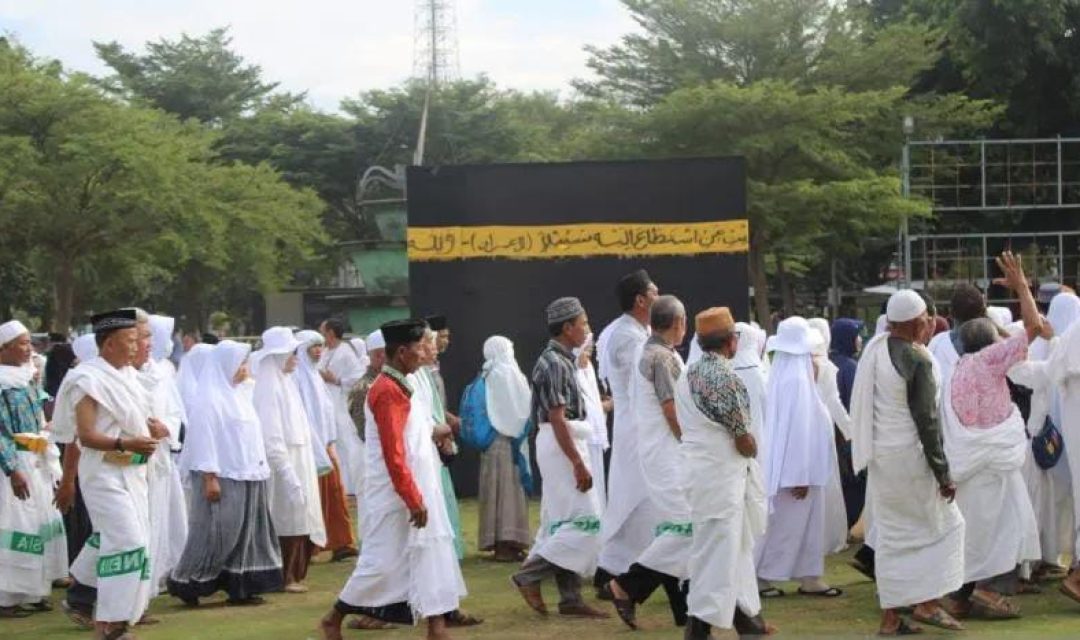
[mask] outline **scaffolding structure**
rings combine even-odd
[[[948,299],[951,288],[958,282],[973,282],[991,293],[993,303],[1009,303],[1009,299],[993,298],[993,293],[1004,295],[1004,289],[990,287],[995,274],[994,257],[1006,249],[1022,254],[1036,283],[1057,282],[1076,287],[1080,272],[1080,232],[1072,225],[1054,221],[1053,216],[1080,209],[1080,138],[1060,138],[1042,139],[908,141],[902,150],[902,187],[905,195],[928,199],[939,222],[951,217],[996,213],[1037,213],[1048,216],[1037,223],[1038,231],[967,233],[912,233],[907,220],[900,231],[898,249],[902,257],[899,286],[921,288],[941,302]]]

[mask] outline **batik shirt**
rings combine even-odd
[[[638,366],[640,374],[652,385],[658,400],[661,404],[674,399],[676,381],[681,372],[681,362],[673,346],[668,344],[664,339],[657,335],[653,335],[646,342]]]
[[[564,406],[566,420],[584,420],[585,414],[583,398],[577,383],[575,357],[571,351],[555,340],[550,340],[546,349],[542,352],[533,369],[531,379],[533,391],[533,413],[537,424],[549,423],[549,410]]]
[[[696,407],[711,420],[721,425],[735,438],[745,435],[748,431],[750,423],[750,406],[749,395],[742,381],[731,367],[726,357],[712,352],[704,352],[700,360],[691,365],[686,372],[690,395]]]
[[[40,407],[37,401],[38,392],[35,385],[25,387],[0,389],[0,468],[6,476],[10,476],[13,472],[22,470],[18,455],[18,449],[13,436],[19,433],[38,433],[41,427],[40,420]]]
[[[372,385],[378,377],[379,372],[373,368],[369,368],[365,373],[350,390],[348,400],[349,413],[355,425],[361,440],[365,440],[364,430],[366,423],[366,418],[364,409],[367,396]]]

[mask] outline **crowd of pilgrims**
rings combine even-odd
[[[467,592],[459,564],[466,551],[449,466],[460,444],[480,450],[480,550],[519,566],[510,578],[528,609],[549,615],[541,585],[554,582],[560,617],[608,618],[582,595],[585,581],[627,627],[637,629],[636,607],[662,588],[686,640],[776,633],[763,617],[762,600],[787,596],[777,583],[797,582],[796,598],[838,598],[844,593],[825,582],[825,557],[863,538],[851,564],[876,582],[883,635],[919,634],[923,624],[960,631],[966,618],[1019,618],[1017,596],[1057,578],[1063,595],[1080,603],[1080,572],[1068,574],[1060,561],[1078,556],[1080,468],[1071,471],[1065,451],[1080,438],[1080,302],[1067,287],[1042,288],[1036,300],[1018,257],[1005,253],[997,261],[1021,313],[987,305],[978,288],[961,284],[951,296],[951,326],[927,297],[909,290],[891,295],[866,346],[859,320],[786,317],[770,338],[755,324],[736,322],[727,307],[711,307],[692,316],[640,269],[617,281],[620,315],[593,340],[587,312],[577,297],[558,298],[545,308],[550,340],[527,377],[519,367],[511,340],[495,335],[483,344],[483,366],[452,414],[437,363],[451,342],[446,317],[392,321],[364,339],[347,340],[342,322],[328,319],[316,331],[274,327],[262,334],[259,347],[211,336],[186,346],[175,368],[173,319],[132,308],[96,315],[91,333],[37,355],[26,327],[15,319],[0,325],[0,552],[0,618],[17,618],[52,609],[51,589],[66,586],[63,612],[98,638],[130,638],[135,625],[158,622],[146,614],[150,599],[166,594],[192,606],[220,591],[232,606],[259,605],[270,592],[303,593],[312,555],[326,549],[334,562],[356,557],[356,568],[319,625],[325,638],[342,638],[342,624],[359,631],[425,622],[429,639],[450,638],[450,629],[483,622],[459,607]],[[527,496],[541,489],[540,528],[530,530]],[[356,495],[361,532],[354,534],[347,499]]]

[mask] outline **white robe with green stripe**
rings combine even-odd
[[[0,476],[0,607],[8,607],[39,602],[50,594],[52,582],[67,575],[67,549],[65,532],[60,514],[53,505],[52,481],[44,455],[21,451],[19,455],[22,471],[27,475],[30,497],[23,501],[15,497],[9,479]]]

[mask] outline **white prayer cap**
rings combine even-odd
[[[366,344],[369,352],[381,349],[385,349],[386,344],[381,330],[377,330],[368,335],[366,340]]]
[[[22,335],[30,333],[25,325],[18,320],[11,320],[0,325],[0,348]]]
[[[811,353],[813,345],[810,326],[807,320],[798,316],[794,316],[781,321],[777,327],[777,333],[769,339],[767,350],[771,352],[780,352],[795,355],[803,355]]]
[[[98,349],[95,336],[92,332],[78,336],[72,343],[72,348],[80,363],[87,362],[97,357],[98,353]]]
[[[1004,329],[1013,322],[1013,315],[1011,310],[1005,307],[993,306],[988,306],[986,312],[987,317],[991,319],[998,328]]]
[[[901,323],[914,320],[927,311],[927,304],[918,293],[910,289],[900,291],[892,295],[887,303],[886,315],[889,322]]]

